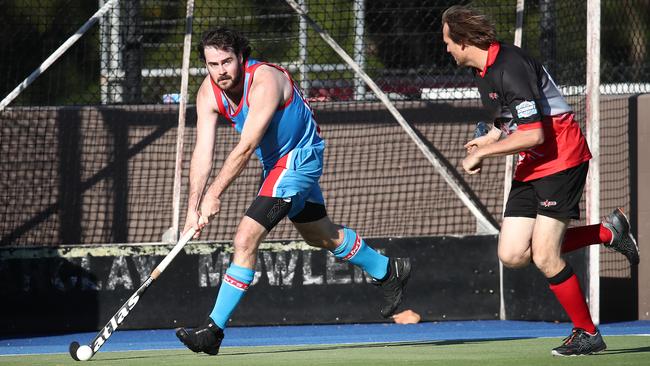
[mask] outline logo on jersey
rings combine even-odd
[[[494,92],[490,92],[488,95],[490,99],[495,100],[497,100],[499,96],[498,93]]]
[[[556,201],[552,201],[546,200],[541,202],[540,201],[540,205],[546,208],[558,205]]]
[[[523,101],[523,102],[516,106],[517,116],[520,118],[526,118],[534,115],[538,113],[536,107],[534,103],[530,101]]]

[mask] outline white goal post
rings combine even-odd
[[[586,57],[587,61],[586,82],[586,110],[587,140],[593,157],[590,162],[586,188],[587,224],[596,224],[600,222],[600,117],[599,109],[600,105],[600,44],[601,0],[587,0],[587,52]],[[591,315],[595,324],[599,324],[600,316],[600,246],[594,245],[589,247],[588,256],[588,302]]]

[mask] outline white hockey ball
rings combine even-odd
[[[92,349],[88,346],[86,345],[82,345],[77,349],[76,354],[78,359],[82,361],[86,361],[90,359],[93,355]]]

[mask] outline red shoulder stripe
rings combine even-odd
[[[230,120],[222,100],[221,91],[214,81],[213,81],[211,77],[210,78],[211,84],[215,97],[218,107],[219,114],[226,118]]]
[[[254,73],[259,66],[266,65],[273,67],[284,73],[290,81],[292,88],[292,92],[290,98],[286,101],[284,105],[277,109],[280,110],[285,108],[290,105],[293,100],[294,91],[295,87],[294,82],[287,70],[278,65],[262,62],[260,62],[247,69],[247,71],[250,75],[249,77],[249,81],[246,92],[246,104],[250,107],[249,98],[249,91],[253,81]]]

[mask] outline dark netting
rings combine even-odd
[[[162,104],[163,94],[177,90],[180,80],[178,70],[181,60],[178,45],[184,34],[184,2],[160,1],[121,1],[119,7],[109,11],[47,70],[0,114],[1,140],[0,171],[2,186],[2,200],[0,234],[2,245],[54,245],[62,243],[90,243],[159,241],[161,227],[170,226],[174,163],[177,105]],[[3,37],[0,41],[4,50],[12,50],[0,53],[0,93],[3,98],[84,24],[97,10],[98,2],[58,1],[40,1],[4,3],[0,19]],[[171,75],[167,77],[150,77],[160,74],[159,68]]]
[[[631,168],[628,159],[630,155],[629,126],[629,95],[641,93],[650,93],[650,52],[648,48],[650,41],[650,3],[646,1],[628,1],[602,0],[601,41],[601,94],[602,92],[600,109],[601,117],[601,190],[601,213],[605,215],[618,206],[630,211],[630,197]],[[617,255],[605,250],[601,250],[601,275],[609,277],[631,277],[631,268],[626,260]]]
[[[181,67],[186,1],[121,1],[0,114],[1,245],[55,245],[63,243],[156,242],[172,223],[172,198]],[[195,1],[193,42],[196,46],[203,31],[218,25],[237,28],[252,40],[253,57],[286,66],[311,102],[328,145],[322,185],[332,220],[353,227],[366,237],[474,234],[478,231],[476,220],[373,93],[338,55],[284,0],[251,0],[243,1]],[[467,177],[459,166],[475,123],[485,117],[468,69],[459,69],[444,49],[440,20],[442,12],[457,1],[434,0],[412,1],[299,0],[309,14],[375,81],[429,145],[436,149],[478,199],[486,212],[499,221],[503,203],[504,159],[489,159],[482,175]],[[617,206],[630,207],[627,123],[629,93],[648,92],[650,80],[648,44],[650,17],[647,1],[602,0],[601,204],[603,216]],[[42,0],[4,4],[0,25],[2,49],[12,51],[0,53],[0,95],[5,96],[87,20],[97,9],[97,2]],[[523,47],[544,63],[564,91],[584,126],[585,117],[586,27],[585,1],[526,1],[523,29]],[[206,239],[229,240],[260,184],[260,165],[254,160],[225,196],[221,213],[204,235]],[[189,105],[185,143],[181,216],[184,220],[190,154],[193,148],[196,118],[193,103],[198,87],[206,74],[195,50],[190,59]],[[494,19],[501,41],[514,42],[516,0],[471,2]],[[223,122],[218,130],[214,169],[218,169],[239,136]],[[629,275],[629,269],[621,256],[602,252],[603,271],[608,275]],[[268,238],[299,239],[289,222],[283,222]]]
[[[630,212],[630,177],[628,129],[629,111],[628,100],[632,93],[650,92],[649,56],[645,50],[648,38],[650,21],[647,11],[640,11],[640,7],[648,7],[647,2],[637,1],[622,2],[618,1],[603,1],[601,11],[601,87],[600,122],[600,198],[601,216],[605,216],[618,206]],[[584,131],[586,131],[586,100],[583,88],[586,80],[586,2],[542,0],[526,8],[526,24],[522,45],[540,60],[554,77],[573,107]],[[601,252],[601,275],[609,277],[627,277],[631,275],[629,264],[622,256],[603,248]],[[581,224],[585,223],[584,197],[581,203],[583,210]],[[623,23],[616,19],[631,19]]]

